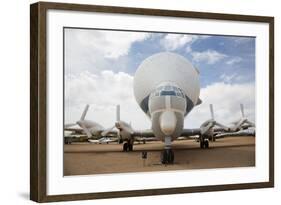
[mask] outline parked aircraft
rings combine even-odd
[[[70,131],[78,133],[85,133],[89,139],[93,137],[98,138],[104,137],[109,134],[113,134],[115,137],[117,134],[117,132],[112,129],[116,126],[106,129],[98,123],[90,120],[85,120],[86,115],[89,108],[89,104],[88,106],[87,104],[81,116],[80,120],[75,123],[70,124],[66,124],[64,128],[65,131]],[[75,125],[79,125],[79,128],[74,128]]]
[[[231,124],[233,124],[233,126],[230,126],[230,130],[233,132],[241,130],[250,128],[251,127],[255,127],[255,123],[254,123],[250,121],[245,117],[244,110],[244,105],[242,104],[240,104],[241,114],[241,118]]]
[[[164,164],[174,163],[174,154],[171,148],[172,141],[181,136],[189,137],[190,136],[199,135],[200,148],[209,148],[209,134],[214,126],[217,125],[221,127],[221,129],[229,129],[218,123],[212,118],[201,125],[200,128],[190,129],[183,129],[184,117],[191,111],[193,107],[198,105],[202,102],[199,98],[200,87],[199,82],[199,72],[189,61],[180,55],[168,52],[164,52],[153,55],[144,60],[138,68],[134,77],[134,94],[137,102],[145,114],[151,119],[152,125],[151,130],[140,131],[136,131],[127,123],[120,120],[120,106],[117,107],[117,120],[115,124],[116,128],[120,131],[120,138],[124,141],[123,148],[124,151],[129,151],[133,150],[134,136],[155,137],[159,140],[163,141],[165,145],[164,150],[161,154],[161,162]]]

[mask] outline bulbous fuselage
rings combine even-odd
[[[164,137],[168,136],[172,138],[172,140],[180,136],[183,128],[184,118],[198,102],[200,89],[199,78],[199,74],[198,72],[187,59],[180,55],[168,52],[163,52],[151,56],[144,60],[138,68],[135,74],[134,81],[134,94],[137,102],[141,108],[152,120],[152,128],[155,136],[164,141]]]

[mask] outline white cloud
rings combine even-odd
[[[94,50],[96,50],[103,54],[105,58],[111,58],[115,59],[121,56],[127,55],[129,50],[131,46],[134,42],[142,41],[149,37],[148,33],[136,32],[132,32],[110,31],[103,31],[91,30],[87,30],[83,29],[85,30],[70,31],[75,33],[73,34],[78,36],[77,37],[77,38],[82,45],[83,47],[87,46]]]
[[[231,65],[238,63],[239,63],[243,60],[242,59],[241,57],[235,57],[231,59],[226,62],[226,64]]]
[[[175,50],[182,47],[187,44],[189,43],[189,44],[198,39],[198,36],[194,35],[175,34],[166,34],[163,39],[161,39],[160,43],[166,50],[171,51]]]
[[[201,89],[200,97],[203,102],[201,105],[195,107],[187,117],[185,121],[185,127],[197,127],[201,125],[205,121],[211,118],[211,115],[209,109],[209,104],[213,104],[214,107],[215,119],[223,124],[229,125],[232,122],[241,118],[240,104],[242,103],[244,105],[245,113],[246,117],[252,121],[256,120],[255,119],[255,87],[254,83],[236,84],[230,84],[222,82],[213,84]]]
[[[221,75],[220,74],[220,78],[223,82],[227,83],[231,83],[233,80],[240,79],[238,75],[236,74],[238,73],[234,73],[230,75],[228,75],[224,73]]]
[[[144,40],[150,37],[150,33],[134,32],[108,31],[95,30],[91,29],[65,29],[65,65],[66,73],[72,73],[76,74],[86,70],[93,73],[97,73],[103,70],[107,69],[118,70],[117,66],[122,67],[122,63],[126,63],[126,59],[131,47],[135,42],[139,42]],[[115,63],[114,67],[111,65]]]
[[[116,73],[106,70],[97,75],[92,74],[88,72],[84,72],[79,75],[70,75],[66,76],[65,85],[65,119],[66,123],[76,122],[80,118],[81,114],[86,104],[90,104],[90,108],[86,117],[86,119],[95,121],[106,127],[114,126],[116,116],[116,105],[120,103],[121,109],[121,119],[128,122],[132,122],[132,127],[139,129],[150,128],[151,125],[149,120],[139,107],[134,98],[133,91],[133,76],[122,72]]]
[[[146,129],[151,127],[151,123],[147,116],[142,111],[139,107],[134,98],[133,91],[133,76],[122,72],[114,73],[111,71],[103,71],[98,75],[94,75],[88,72],[84,72],[79,75],[70,75],[66,77],[65,94],[65,117],[66,123],[74,122],[80,119],[81,114],[86,104],[91,104],[86,119],[93,120],[108,128],[114,124],[116,116],[116,112],[115,108],[117,104],[121,104],[121,119],[128,122],[132,122],[132,126],[136,129]],[[227,124],[240,118],[241,117],[240,108],[240,103],[244,104],[246,116],[254,122],[255,116],[255,87],[253,83],[249,84],[230,84],[222,83],[216,83],[201,89],[200,99],[204,102],[193,109],[185,119],[185,127],[192,128],[197,128],[206,120],[210,119],[209,105],[211,102],[214,106],[216,120],[222,123]]]
[[[209,37],[210,36],[199,35],[181,34],[167,34],[160,40],[160,44],[164,47],[165,50],[169,51],[173,51],[181,48],[185,46],[186,46],[186,52],[191,52],[191,44],[198,40],[205,39]]]
[[[221,60],[227,57],[227,55],[220,53],[214,50],[210,50],[209,48],[209,50],[201,52],[192,52],[191,54],[193,58],[194,61],[199,62],[206,62],[208,64],[212,64],[216,63]]]

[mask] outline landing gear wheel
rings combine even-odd
[[[123,144],[123,151],[126,152],[128,151],[128,143],[127,142]]]
[[[162,150],[161,157],[161,163],[164,164],[173,164],[174,162],[174,153],[171,149],[167,149],[163,151]]]
[[[200,148],[203,149],[204,147],[204,141],[200,141]]]
[[[207,140],[201,140],[200,143],[200,148],[202,149],[209,148],[209,141]]]
[[[128,151],[133,151],[133,144],[132,143],[128,143]]]
[[[205,141],[204,142],[204,146],[205,148],[209,148],[209,141],[207,140]]]

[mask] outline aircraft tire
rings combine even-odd
[[[169,164],[173,164],[174,162],[174,154],[173,150],[169,149],[171,150],[168,150],[168,160],[167,160]]]
[[[163,150],[161,153],[161,162],[162,164],[166,164],[167,162],[167,154],[166,150]]]
[[[204,141],[204,148],[209,148],[209,141],[205,140],[207,141]]]
[[[128,151],[133,151],[133,144],[132,143],[128,143]]]
[[[204,147],[204,141],[200,141],[200,148],[203,149]]]
[[[128,143],[127,142],[123,144],[123,151],[126,152],[128,151]]]

